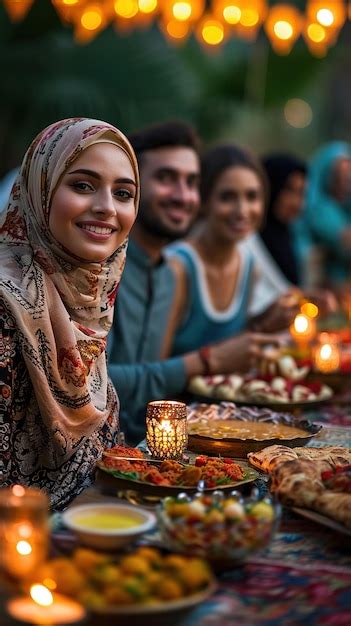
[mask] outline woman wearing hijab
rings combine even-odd
[[[273,154],[261,160],[267,176],[269,188],[269,199],[263,224],[260,232],[260,236],[266,248],[289,283],[297,285],[299,283],[298,262],[296,256],[291,225],[298,217],[302,208],[304,197],[306,177],[306,167],[304,163],[295,157],[284,154]]]
[[[114,302],[125,260],[128,233],[135,219],[139,195],[139,176],[134,152],[124,135],[110,124],[91,119],[73,118],[55,123],[41,132],[28,149],[0,225],[0,414],[0,476],[2,485],[17,483],[45,489],[50,495],[52,507],[62,508],[90,482],[95,463],[104,448],[115,444],[118,432],[118,398],[107,374],[105,349],[107,336],[112,320]]]
[[[265,172],[269,190],[266,211],[260,233],[255,233],[245,242],[247,247],[253,255],[261,274],[255,285],[253,297],[254,305],[252,309],[253,313],[258,312],[273,298],[281,298],[287,302],[293,298],[299,300],[303,297],[311,299],[318,305],[322,314],[327,314],[336,310],[337,303],[332,293],[326,290],[307,285],[308,281],[302,280],[303,276],[307,274],[307,267],[303,269],[303,261],[300,256],[308,258],[313,243],[306,225],[302,228],[300,215],[302,210],[305,196],[307,173],[307,167],[304,162],[292,155],[283,153],[275,153],[262,158],[262,164]],[[303,285],[303,292],[295,287]]]
[[[351,147],[345,142],[333,142],[326,145],[312,158],[309,168],[309,178],[303,222],[310,231],[317,245],[321,246],[324,253],[325,261],[324,270],[326,283],[337,287],[350,278],[351,260]]]

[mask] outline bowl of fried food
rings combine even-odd
[[[56,592],[72,597],[83,605],[95,620],[90,623],[107,624],[115,623],[119,626],[143,626],[147,623],[158,626],[182,624],[186,615],[215,591],[215,585],[213,575],[207,563],[203,559],[166,552],[150,546],[143,546],[116,556],[82,547],[77,548],[70,556],[56,558],[46,563],[36,574],[36,582],[52,579],[57,583]]]

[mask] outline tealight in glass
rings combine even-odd
[[[24,579],[32,575],[35,570],[46,560],[48,549],[48,516],[49,504],[47,495],[38,489],[25,487],[21,485],[13,485],[12,487],[0,489],[0,568],[13,577],[19,579]]]
[[[187,421],[187,409],[186,404],[176,401],[162,401],[150,401],[147,406],[146,421],[146,439],[148,447],[153,457],[161,460],[168,459],[181,459],[186,449],[188,440]]]

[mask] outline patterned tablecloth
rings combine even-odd
[[[210,600],[202,605],[184,622],[183,626],[293,626],[351,626],[351,537],[334,532],[285,510],[282,522],[283,532],[277,533],[269,547],[257,558],[251,560],[243,566],[221,576],[219,590]],[[349,406],[327,406],[305,415],[309,419],[323,424],[323,431],[308,444],[314,446],[336,445],[351,447],[351,410]]]

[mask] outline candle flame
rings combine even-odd
[[[160,428],[166,432],[170,432],[172,429],[170,420],[162,420],[160,423]]]
[[[308,319],[305,315],[301,314],[298,314],[295,319],[294,321],[294,325],[296,332],[300,333],[304,333],[308,329],[309,323]]]
[[[41,606],[50,606],[53,602],[53,596],[49,589],[47,589],[44,585],[38,584],[33,584],[30,589],[30,594],[34,602]]]
[[[321,346],[320,353],[320,358],[324,360],[328,360],[331,356],[332,352],[332,349],[330,344],[325,344]]]
[[[16,547],[17,552],[23,556],[25,556],[29,555],[32,551],[32,547],[30,543],[24,540],[20,540],[22,541],[17,542]]]

